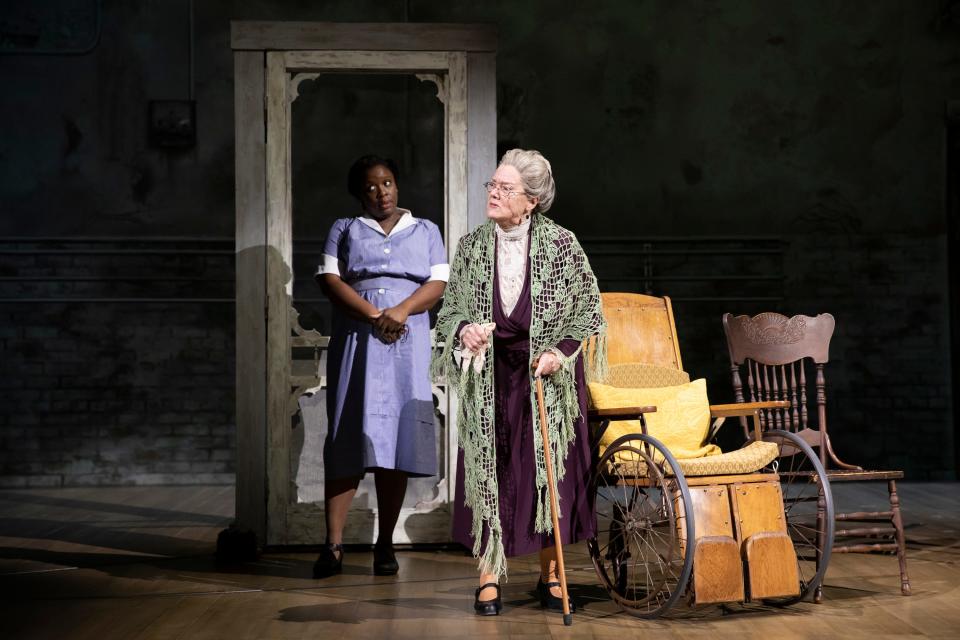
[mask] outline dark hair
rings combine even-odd
[[[383,166],[390,170],[394,177],[395,182],[398,184],[400,180],[400,173],[399,168],[394,160],[370,154],[372,155],[365,155],[356,160],[350,168],[348,173],[347,186],[348,192],[354,197],[361,200],[366,180],[366,176],[369,169],[378,166]]]

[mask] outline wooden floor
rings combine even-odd
[[[217,533],[229,522],[233,506],[233,487],[0,490],[0,638],[185,639],[508,637],[513,638],[685,638],[724,639],[960,637],[960,484],[904,484],[901,491],[907,525],[913,597],[900,596],[896,558],[888,556],[835,555],[828,574],[824,605],[802,604],[781,610],[755,605],[690,609],[680,606],[670,618],[644,622],[617,611],[599,588],[583,544],[566,549],[572,595],[583,605],[571,628],[563,626],[559,615],[540,611],[532,592],[537,570],[533,557],[510,561],[510,580],[504,587],[505,612],[497,618],[479,618],[472,614],[475,561],[457,552],[404,551],[399,554],[401,569],[398,577],[373,577],[370,552],[347,554],[344,574],[324,581],[310,579],[313,553],[270,553],[257,562],[226,571],[215,568],[212,554]],[[866,491],[857,487],[837,488],[844,507],[882,505],[882,486]]]

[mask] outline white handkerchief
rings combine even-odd
[[[485,361],[485,355],[489,345],[489,337],[496,328],[496,324],[491,322],[479,325],[488,339],[477,352],[464,348],[461,351],[461,370],[466,371],[472,360],[472,365],[475,372],[479,374],[481,371]]]

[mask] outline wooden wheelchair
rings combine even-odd
[[[760,412],[790,407],[789,402],[757,402],[709,406],[710,416],[717,421],[706,439],[712,441],[725,418],[741,417],[745,443],[739,450],[700,458],[678,459],[647,427],[647,415],[656,412],[656,406],[605,406],[591,409],[589,416],[597,459],[591,487],[598,525],[596,537],[588,541],[588,549],[599,579],[613,600],[631,615],[643,618],[659,618],[682,599],[689,605],[731,602],[761,602],[785,606],[806,598],[820,585],[828,565],[833,541],[834,514],[829,482],[819,459],[809,445],[791,432],[760,429]],[[604,313],[608,323],[608,361],[611,369],[604,384],[624,388],[666,387],[690,381],[682,366],[670,299],[635,294],[603,293]],[[640,429],[599,446],[611,424],[623,420],[638,420]]]

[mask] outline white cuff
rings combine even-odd
[[[316,275],[325,274],[331,274],[341,276],[340,264],[338,258],[327,254],[323,254],[323,262],[319,267]]]
[[[439,281],[448,282],[450,270],[449,264],[437,264],[430,267],[431,274],[428,281]]]

